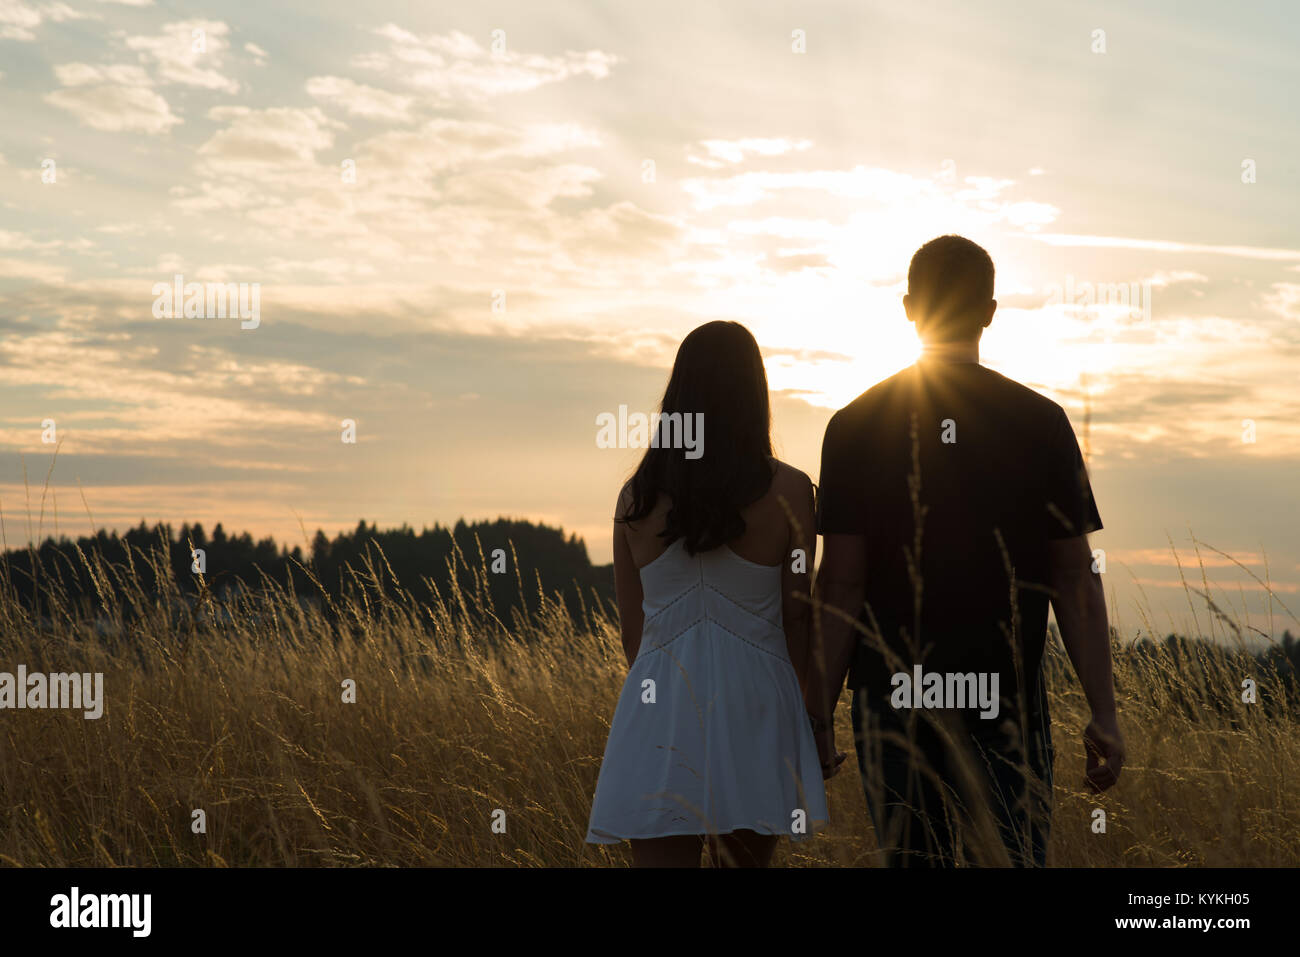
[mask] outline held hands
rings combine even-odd
[[[1111,713],[1100,717],[1095,714],[1083,733],[1086,755],[1085,783],[1093,791],[1099,793],[1113,786],[1118,779],[1126,756],[1125,744],[1115,714]]]
[[[840,769],[847,756],[844,752],[836,751],[835,747],[833,721],[828,720],[824,722],[812,719],[813,731],[824,781],[833,777]]]

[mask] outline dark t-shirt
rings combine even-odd
[[[1047,552],[1049,539],[1077,536],[1102,528],[1076,438],[1062,407],[1029,389],[975,363],[923,361],[876,385],[833,416],[825,434],[820,475],[819,532],[864,535],[866,552],[866,609],[861,617],[901,659],[908,673],[919,663],[927,673],[999,673],[1000,714],[994,725],[1017,716],[1018,691],[1023,690],[1032,722],[1048,615]],[[850,687],[864,690],[875,708],[887,708],[898,664],[861,640],[850,670]],[[962,714],[974,731],[980,727],[976,708]],[[921,515],[918,551],[916,515]],[[1027,676],[1022,690],[1017,675]]]

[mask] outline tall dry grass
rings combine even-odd
[[[39,571],[49,607],[39,618],[0,587],[0,671],[104,672],[106,703],[99,721],[72,711],[0,711],[0,860],[10,865],[357,866],[558,866],[626,864],[626,848],[583,844],[594,784],[625,665],[612,619],[597,608],[576,617],[551,600],[531,620],[509,619],[492,607],[481,560],[459,556],[451,592],[429,596],[430,582],[397,582],[376,550],[339,599],[312,604],[299,599],[323,595],[306,567],[291,583],[255,582],[256,590],[220,601],[206,590],[191,608],[173,581],[163,594],[145,594],[134,575],[145,563],[170,582],[162,547],[121,556],[81,555],[100,592],[93,608],[78,608],[61,590],[58,568]],[[1058,756],[1050,864],[1083,866],[1288,865],[1300,864],[1300,701],[1241,651],[1201,644],[1188,653],[1163,645],[1149,657],[1116,646],[1116,675],[1130,759],[1118,788],[1098,797],[1082,785],[1085,704],[1055,643],[1046,662]],[[814,841],[779,848],[777,865],[874,865],[878,858],[857,775],[843,772],[828,784],[832,826]],[[1264,704],[1240,704],[1241,680],[1258,676]],[[852,747],[847,708],[836,714],[841,747]],[[190,831],[194,808],[207,812],[207,834]],[[1095,807],[1108,811],[1107,833],[1092,832]],[[341,702],[344,679],[357,682],[356,704]],[[493,810],[505,810],[506,833],[492,831]]]

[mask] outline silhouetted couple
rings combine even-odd
[[[586,839],[599,844],[629,840],[638,866],[698,866],[706,845],[714,864],[764,866],[781,836],[805,840],[828,822],[824,784],[846,758],[835,747],[834,712],[847,678],[859,771],[884,863],[891,866],[1044,865],[1050,821],[1053,751],[1042,665],[1049,604],[1093,715],[1084,733],[1087,783],[1100,791],[1116,783],[1125,756],[1115,706],[1104,595],[1086,534],[1102,527],[1075,435],[1061,406],[979,364],[979,340],[996,310],[993,263],[982,247],[956,235],[924,244],[911,260],[904,306],[924,345],[921,360],[867,391],[832,417],[823,442],[819,495],[807,475],[772,457],[768,388],[758,344],[738,322],[709,322],[690,333],[679,347],[651,446],[617,499],[613,543],[618,608],[629,670],[612,721]],[[703,413],[704,455],[691,459],[674,439],[674,422]],[[812,588],[817,532],[825,551]]]

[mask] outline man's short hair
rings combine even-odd
[[[926,339],[944,341],[974,338],[982,328],[987,305],[993,299],[994,281],[994,265],[987,251],[974,242],[957,235],[945,235],[927,242],[912,257],[908,272],[908,293],[919,333]]]

